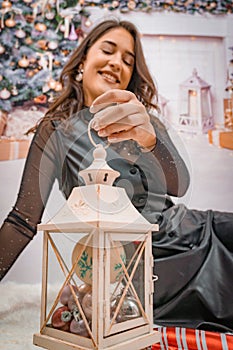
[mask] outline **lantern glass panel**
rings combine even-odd
[[[122,235],[114,233],[108,233],[106,236],[106,247],[107,245],[106,254],[105,272],[106,277],[105,296],[107,313],[105,321],[105,337],[137,326],[145,325],[148,321],[145,312],[145,299],[149,294],[145,295],[145,263],[146,241],[146,234],[129,234]],[[130,237],[135,240],[131,241],[125,240],[122,236]]]
[[[197,117],[198,115],[198,100],[197,91],[195,90],[188,90],[188,94],[189,106],[189,116],[193,117]]]
[[[188,96],[187,89],[183,87],[181,87],[180,90],[180,115],[183,116],[187,116],[189,113],[189,101]]]
[[[48,247],[47,251],[48,255],[44,258],[48,261],[47,267],[46,300],[45,304],[44,317],[42,324],[42,329],[46,327],[65,332],[77,334],[83,337],[90,337],[87,328],[91,328],[92,298],[91,300],[92,282],[92,247],[89,245],[93,234],[85,232],[71,233],[50,232],[46,234]],[[82,301],[86,299],[85,303]]]
[[[203,118],[207,118],[211,116],[211,109],[210,102],[209,89],[202,89],[201,92],[201,114]]]

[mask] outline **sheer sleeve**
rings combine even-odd
[[[36,133],[33,138],[25,165],[23,173],[20,187],[16,202],[13,208],[5,220],[0,230],[0,278],[2,279],[29,242],[31,241],[36,233],[37,225],[40,221],[56,176],[56,166],[55,161],[56,147],[54,127],[50,121],[43,121],[39,126]]]
[[[161,182],[161,189],[163,186],[163,182],[166,181],[164,185],[166,189],[166,193],[171,196],[181,197],[185,194],[189,186],[190,182],[190,178],[188,169],[186,165],[170,137],[167,131],[165,126],[161,123],[159,119],[155,117],[151,117],[152,119],[152,124],[155,130],[157,139],[155,148],[150,152],[140,154],[142,159],[143,157],[149,166],[148,172],[152,173],[153,165],[156,161],[161,170],[161,174],[163,174],[164,178]],[[154,182],[154,175],[156,174],[151,174],[152,178],[151,181]],[[159,172],[155,173],[158,175]]]
[[[169,195],[180,197],[184,195],[189,187],[190,181],[190,177],[189,172],[185,163],[177,150],[166,129],[164,125],[158,120],[156,123],[157,143],[153,153],[159,161],[164,172],[166,179],[168,191]]]

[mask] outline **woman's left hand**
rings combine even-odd
[[[125,90],[112,89],[101,95],[93,101],[90,111],[95,114],[91,125],[93,129],[97,131],[100,137],[107,137],[109,142],[113,143],[131,139],[136,141],[140,147],[150,149],[154,147],[156,143],[156,135],[153,127],[150,121],[150,118],[144,106],[136,97],[133,93]]]

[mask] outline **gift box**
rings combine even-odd
[[[155,329],[160,332],[161,336],[160,342],[152,345],[152,350],[202,350],[233,350],[233,334],[222,333],[200,330],[187,328],[171,327],[159,327]]]
[[[208,135],[209,143],[217,146],[233,150],[233,131],[229,130],[217,129],[213,130],[209,130],[208,132]]]
[[[12,160],[26,158],[30,144],[31,140],[27,139],[23,139],[19,140],[15,139],[10,139],[0,138],[0,160]]]

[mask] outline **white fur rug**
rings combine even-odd
[[[40,312],[40,308],[41,286],[38,284],[19,284],[12,282],[4,282],[0,284],[0,350],[32,350],[41,349],[34,345],[33,344],[33,334],[39,332]]]

